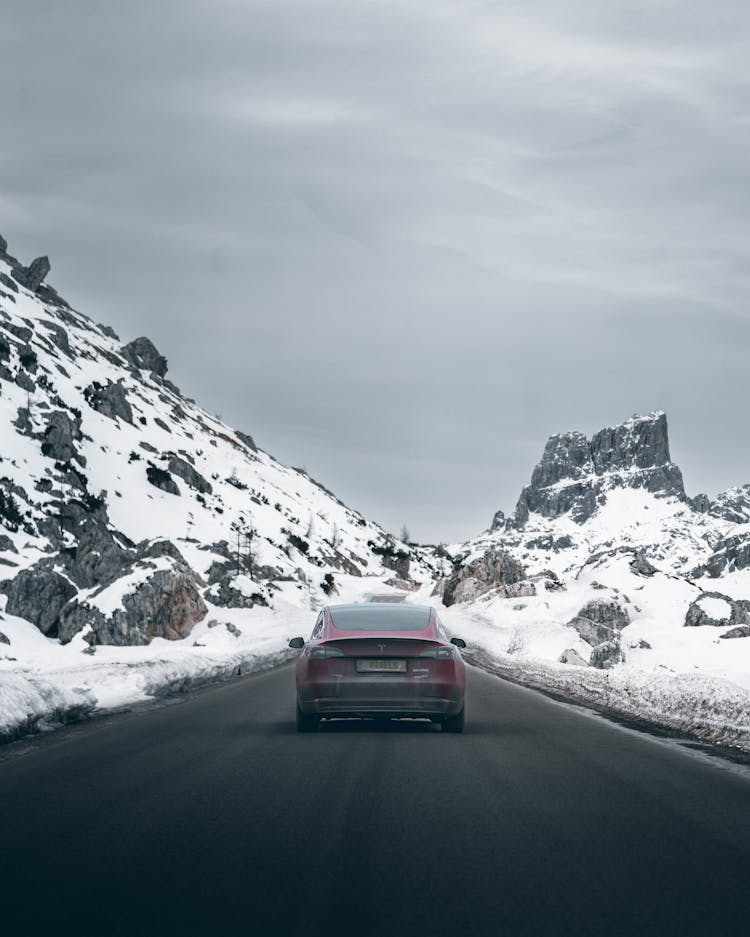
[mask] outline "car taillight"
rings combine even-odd
[[[437,646],[439,647],[429,648],[420,652],[418,656],[424,658],[432,658],[442,660],[450,660],[454,659],[454,650],[453,646]]]
[[[311,659],[326,659],[343,657],[344,655],[343,651],[337,648],[323,645],[319,645],[317,646],[309,647],[306,652]]]

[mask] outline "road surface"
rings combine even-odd
[[[434,725],[338,723],[301,737],[294,728],[293,669],[289,666],[195,693],[177,704],[110,717],[0,749],[0,924],[5,935],[321,935],[446,937],[460,935],[661,935],[714,937],[750,933],[750,781],[745,769],[725,766],[607,722],[470,668],[467,731],[462,735],[444,735]]]

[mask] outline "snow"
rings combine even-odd
[[[698,599],[697,603],[705,614],[716,621],[727,620],[731,617],[732,608],[728,601],[724,599],[716,597],[706,596]]]

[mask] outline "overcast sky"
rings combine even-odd
[[[185,391],[288,464],[302,465],[351,504],[396,532],[403,522],[421,540],[457,540],[485,529],[497,507],[511,511],[550,433],[574,428],[589,432],[659,406],[670,416],[672,451],[692,494],[750,481],[748,252],[750,245],[750,7],[745,0],[523,0],[516,2],[249,0],[4,0],[0,43],[0,231],[20,258],[49,253],[54,269],[49,279],[75,308],[114,326],[124,340],[147,333],[170,361],[170,375]]]

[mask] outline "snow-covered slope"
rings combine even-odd
[[[297,634],[316,606],[342,591],[366,591],[374,581],[412,589],[433,578],[434,558],[398,540],[342,502],[303,471],[285,466],[257,447],[250,436],[232,428],[180,392],[167,377],[167,361],[144,336],[128,343],[72,308],[42,281],[50,268],[44,257],[23,268],[0,238],[0,578],[0,673],[23,669],[36,675],[59,666],[114,659],[104,646],[121,646],[123,662],[178,652],[193,655],[252,653],[261,648],[278,653],[287,630]]]

